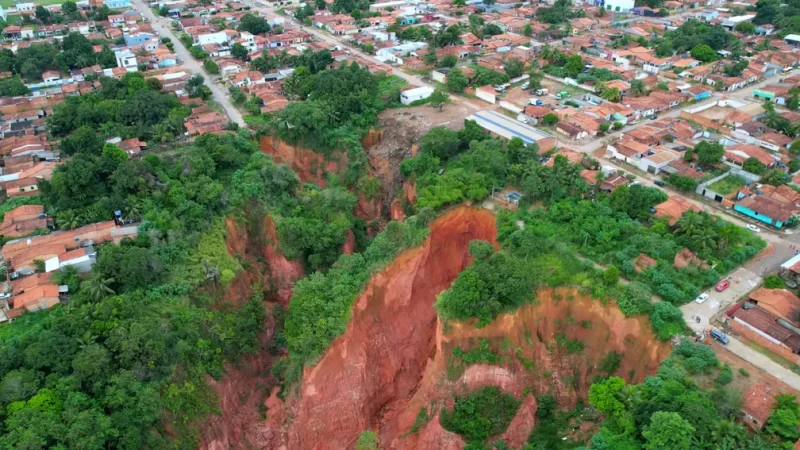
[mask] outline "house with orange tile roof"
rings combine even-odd
[[[12,238],[16,238],[29,235],[38,229],[47,229],[48,221],[44,212],[44,207],[41,205],[23,205],[12,210],[6,213],[0,226],[0,236],[7,239]]]
[[[755,431],[759,431],[765,424],[771,415],[773,406],[775,402],[775,398],[780,392],[765,383],[758,383],[749,387],[742,396],[742,404],[743,422],[750,428]]]
[[[769,168],[770,167],[774,167],[779,161],[769,152],[755,145],[749,144],[738,144],[731,146],[725,147],[724,160],[741,167],[747,159],[754,158]]]

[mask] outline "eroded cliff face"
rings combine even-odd
[[[244,222],[228,219],[226,223],[226,241],[229,254],[247,260],[246,269],[241,271],[226,290],[223,299],[239,306],[251,298],[257,286],[261,290],[254,293],[262,296],[268,313],[264,332],[259,338],[261,351],[255,355],[247,355],[235,366],[229,365],[223,378],[218,381],[209,377],[207,381],[219,398],[219,415],[211,416],[201,428],[200,450],[217,450],[266,448],[274,432],[264,419],[265,402],[276,384],[269,371],[274,359],[268,350],[275,332],[275,323],[273,311],[276,305],[287,306],[294,284],[304,274],[300,262],[286,260],[278,248],[276,230],[273,222],[269,216],[252,217]]]
[[[316,365],[305,373],[297,397],[290,400],[284,412],[291,418],[285,440],[288,449],[350,449],[362,430],[374,428],[401,411],[417,389],[429,362],[436,352],[437,315],[433,306],[436,296],[448,287],[469,263],[468,243],[475,239],[495,241],[495,217],[487,211],[461,207],[446,214],[432,224],[430,236],[422,246],[404,252],[371,280],[364,292],[355,302],[352,318],[344,335],[337,339]]]
[[[656,340],[646,317],[626,318],[613,303],[605,303],[579,294],[573,289],[539,290],[536,302],[522,307],[513,313],[500,315],[488,326],[477,330],[471,323],[450,323],[446,334],[439,328],[436,354],[414,396],[399,413],[380,427],[381,437],[387,448],[404,449],[423,448],[430,434],[426,429],[432,427],[439,434],[451,434],[431,421],[415,435],[409,432],[421,407],[451,407],[453,395],[461,395],[486,386],[496,386],[523,401],[506,433],[499,437],[516,449],[524,443],[535,425],[536,402],[532,395],[550,393],[556,398],[559,408],[573,408],[580,397],[585,400],[594,377],[607,374],[599,372],[598,365],[610,352],[617,352],[621,357],[619,368],[613,373],[631,382],[641,382],[645,376],[653,374],[660,363],[670,352],[669,345]],[[498,365],[479,364],[464,366],[452,355],[456,345],[466,352],[478,346],[481,339],[490,340],[491,350],[501,357]]]
[[[327,161],[322,154],[301,146],[289,144],[274,136],[265,136],[260,143],[260,148],[262,152],[273,157],[276,163],[286,164],[295,172],[303,183],[309,182],[325,187],[325,173],[339,173],[339,170],[347,168],[347,159],[345,154],[340,154],[336,159]]]
[[[654,338],[646,318],[626,319],[616,307],[581,295],[572,289],[539,290],[536,301],[510,314],[499,315],[490,325],[477,330],[472,323],[440,324],[434,305],[437,296],[448,288],[470,261],[468,242],[479,239],[496,242],[495,216],[484,210],[459,206],[436,220],[431,226],[431,235],[421,246],[405,251],[373,277],[355,302],[349,326],[314,366],[306,369],[302,381],[284,403],[277,397],[277,388],[268,376],[269,356],[265,350],[246,367],[232,371],[215,388],[222,397],[222,416],[212,420],[204,433],[202,449],[302,449],[319,450],[352,448],[362,430],[373,430],[380,436],[381,448],[402,449],[463,449],[464,439],[441,428],[438,410],[453,405],[453,397],[487,386],[496,386],[523,401],[507,431],[498,437],[514,448],[522,447],[536,423],[536,396],[548,392],[556,397],[560,408],[569,408],[586,395],[594,377],[601,374],[596,367],[612,350],[623,356],[615,374],[636,383],[655,370],[670,348]],[[464,365],[452,355],[456,345],[466,352],[479,345],[481,339],[489,340],[492,350],[500,356],[500,364]],[[418,412],[425,406],[433,418],[411,434]],[[278,287],[276,301],[288,300],[291,290]],[[278,259],[269,266],[290,271],[294,269]],[[263,405],[267,405],[266,420],[261,417]],[[234,253],[244,249],[230,247]]]

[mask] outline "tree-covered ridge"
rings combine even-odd
[[[531,265],[525,260],[501,252],[495,253],[494,248],[486,241],[471,241],[470,246],[470,253],[474,259],[473,263],[463,271],[449,289],[441,294],[436,304],[440,317],[446,319],[466,320],[476,316],[479,320],[478,327],[486,325],[500,312],[516,309],[524,303],[535,298],[534,288],[536,281]]]

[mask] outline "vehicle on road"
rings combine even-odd
[[[699,304],[701,304],[707,300],[709,296],[709,294],[707,293],[702,293],[696,298],[695,302]]]
[[[537,95],[542,96],[542,95],[546,95],[550,92],[549,91],[548,89],[541,88],[543,89],[538,89],[534,92],[536,96]]]
[[[746,228],[756,233],[758,233],[762,230],[757,226],[752,224],[748,224],[747,226],[746,224]]]
[[[518,121],[524,124],[527,124],[528,122],[527,116],[523,115],[524,114],[519,114],[517,117],[517,121]]]
[[[726,280],[724,280],[720,282],[715,286],[715,290],[718,292],[722,292],[725,290],[730,286],[730,282]]]
[[[711,337],[717,340],[724,345],[726,345],[730,342],[728,337],[723,333],[717,329],[713,329],[710,334]]]
[[[654,184],[657,186],[661,187],[665,187],[666,185],[667,184],[663,181],[659,180],[654,180]]]

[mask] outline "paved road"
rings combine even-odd
[[[204,83],[211,91],[215,100],[220,104],[230,120],[239,124],[241,126],[245,128],[246,124],[241,114],[230,101],[226,93],[220,86],[213,83],[212,78],[192,56],[180,40],[172,31],[169,26],[169,19],[157,17],[143,0],[132,0],[135,7],[151,24],[160,36],[169,37],[173,42],[176,55],[182,63],[186,69],[193,73],[201,73],[204,77]]]

